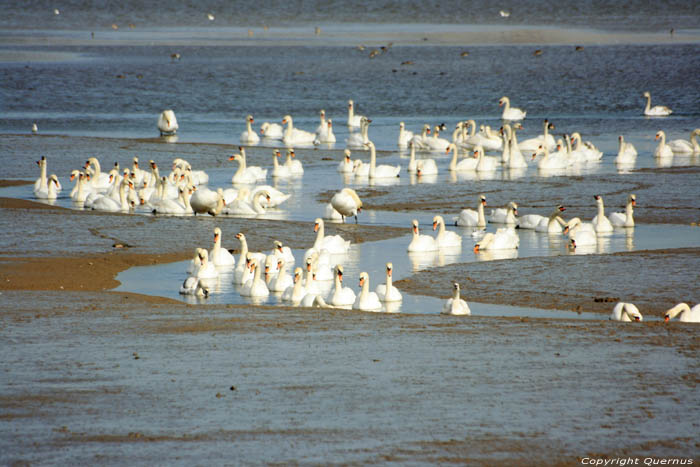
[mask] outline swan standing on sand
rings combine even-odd
[[[222,230],[217,226],[214,230],[214,245],[209,254],[210,257],[213,264],[218,267],[235,267],[235,259],[228,250],[221,247],[222,237]]]
[[[402,296],[400,292],[397,288],[393,286],[392,281],[392,274],[393,266],[391,262],[386,264],[386,283],[378,285],[376,289],[376,293],[380,301],[387,302],[397,302],[402,300]]]
[[[667,116],[671,114],[672,110],[666,106],[662,106],[658,105],[653,107],[651,105],[651,96],[649,92],[645,91],[642,96],[646,98],[646,105],[644,111],[644,115],[649,116]]]
[[[700,127],[692,131],[688,140],[678,139],[669,142],[668,145],[671,149],[674,154],[696,154],[700,153],[700,145],[698,142],[697,138],[700,137]]]
[[[246,130],[241,134],[240,139],[241,144],[256,144],[261,140],[257,134],[252,128],[252,124],[254,123],[254,119],[252,115],[246,115]]]
[[[592,223],[597,234],[604,233],[608,233],[613,231],[613,226],[609,219],[605,216],[603,198],[599,195],[594,195],[596,202],[598,211],[597,215],[593,218]]]
[[[455,282],[453,285],[453,296],[445,302],[442,311],[443,314],[456,315],[469,315],[472,314],[466,301],[460,298],[460,288],[459,284]]]
[[[354,110],[354,104],[353,100],[348,100],[348,119],[347,123],[348,127],[359,127],[361,124],[361,119],[365,116],[359,115],[355,115]]]
[[[624,213],[620,212],[615,212],[610,215],[609,219],[613,226],[618,227],[634,227],[635,223],[634,224],[633,214],[634,206],[636,206],[636,195],[631,193],[628,197],[626,207]]]
[[[444,220],[441,216],[438,215],[433,217],[433,231],[438,230],[435,240],[438,248],[455,247],[461,247],[462,241],[461,236],[454,232],[446,230]]]
[[[524,119],[526,116],[526,112],[518,108],[510,107],[510,101],[508,97],[504,96],[499,100],[499,107],[502,106],[504,107],[502,115],[502,119],[505,120],[515,121]]]
[[[344,188],[332,197],[331,202],[332,207],[341,214],[344,223],[345,221],[345,217],[354,216],[357,224],[357,215],[362,209],[363,204],[355,190],[348,188]]]
[[[627,165],[636,163],[637,152],[634,146],[630,143],[624,141],[623,135],[619,135],[618,139],[619,141],[619,146],[618,153],[614,162],[619,165]]]
[[[643,318],[637,307],[633,303],[619,302],[615,306],[609,319],[610,320],[626,322],[638,321],[642,321]]]
[[[343,269],[342,265],[337,265],[334,269],[334,288],[330,298],[330,305],[345,307],[350,307],[355,303],[356,295],[354,291],[349,287],[343,287],[342,283],[343,273]]]
[[[157,125],[160,132],[160,136],[167,136],[176,134],[179,127],[176,117],[173,111],[169,109],[161,112],[159,116]]]
[[[421,235],[419,232],[419,222],[415,218],[412,222],[412,239],[408,246],[407,250],[409,253],[422,252],[432,252],[438,250],[438,246],[434,237],[426,235]]]
[[[392,166],[383,164],[378,166],[376,164],[376,149],[374,144],[372,141],[368,141],[364,146],[370,150],[370,160],[369,177],[370,179],[377,178],[389,178],[398,177],[400,170],[400,166]]]
[[[519,237],[513,228],[500,228],[494,233],[486,233],[482,239],[477,243],[475,245],[474,252],[478,253],[483,250],[500,250],[517,249],[519,246]]]
[[[688,304],[684,303],[680,303],[668,310],[667,310],[664,316],[664,321],[667,322],[675,317],[680,314],[679,321],[683,322],[687,322],[700,323],[700,304],[697,304],[691,308]]]
[[[356,310],[377,312],[381,311],[381,303],[378,296],[375,292],[370,292],[369,276],[368,273],[363,271],[360,275],[359,285],[361,289],[360,293],[357,296],[352,308]]]
[[[406,148],[414,137],[414,133],[405,129],[405,124],[402,120],[399,124],[398,147],[401,148]]]
[[[284,144],[288,146],[299,145],[311,145],[316,138],[315,134],[310,132],[294,128],[293,123],[293,118],[289,115],[285,115],[282,120],[282,124],[287,126],[284,131],[282,140]]]
[[[482,229],[486,227],[486,221],[484,213],[484,208],[487,204],[485,195],[481,194],[478,201],[477,210],[469,209],[463,209],[455,220],[455,225],[465,227],[477,227]]]

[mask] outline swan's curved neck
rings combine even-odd
[[[239,238],[241,245],[239,264],[245,264],[247,255],[249,250],[248,251],[247,240],[243,237]]]
[[[409,165],[415,165],[416,160],[415,159],[415,145],[413,144],[411,144],[410,154]]]
[[[698,143],[698,139],[700,136],[700,131],[696,130],[695,129],[692,133],[691,131],[690,139],[694,152],[700,152],[700,144]]]
[[[265,210],[260,201],[261,198],[266,196],[267,195],[263,192],[258,192],[253,198],[253,207],[256,212],[263,213]]]
[[[253,132],[250,120],[248,119],[246,119],[246,127],[249,134],[251,134]]]
[[[288,118],[287,121],[287,126],[285,130],[285,137],[290,138],[292,137],[293,133],[293,122],[291,118]]]
[[[279,168],[278,157],[276,154],[273,154],[273,169],[277,169]]]
[[[386,291],[387,295],[392,286],[392,276],[390,272],[388,271],[387,270],[386,279]]]
[[[443,236],[445,232],[445,228],[444,223],[439,221],[437,224],[438,232],[437,237],[441,237]]]
[[[47,164],[45,159],[44,159],[40,161],[40,183],[41,187],[43,187],[47,186]]]
[[[354,120],[354,105],[349,105],[348,108],[348,123],[350,123],[351,125],[353,118]]]
[[[459,288],[455,288],[453,294],[453,301],[459,301],[460,299],[460,292]]]
[[[478,219],[477,225],[481,226],[485,226],[486,224],[485,216],[484,211],[484,207],[483,202],[480,201],[477,207]]]
[[[237,159],[239,163],[239,167],[237,171],[236,170],[236,175],[241,174],[246,170],[246,161],[244,157],[241,157],[237,158]]]
[[[469,132],[469,136],[475,136],[476,132],[476,124],[474,120],[469,120],[467,121],[467,125],[470,129]]]
[[[334,280],[335,284],[335,293],[339,293],[341,291],[342,287],[342,283],[340,277],[341,276],[337,273],[336,272]]]
[[[651,106],[651,99],[650,95],[646,95],[646,101],[645,112],[647,112],[650,110]]]
[[[604,215],[604,204],[602,199],[597,200],[598,219],[601,219]]]
[[[502,162],[505,164],[509,162],[510,156],[510,135],[511,133],[509,125],[505,125],[504,128],[503,146],[502,157]]]
[[[458,156],[457,154],[458,150],[456,145],[452,144],[450,148],[452,150],[453,154],[452,158],[449,165],[449,170],[455,170],[457,165],[457,160]]]

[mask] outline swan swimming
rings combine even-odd
[[[508,97],[504,96],[499,100],[499,107],[502,106],[504,107],[502,115],[502,119],[505,120],[515,121],[524,119],[526,116],[526,112],[521,109],[513,107],[510,107],[510,101]]]
[[[416,252],[433,252],[438,250],[438,246],[434,237],[427,235],[421,235],[419,232],[419,222],[415,218],[412,222],[412,239],[408,246],[407,250],[409,253]]]
[[[613,226],[618,227],[634,227],[635,223],[633,217],[634,206],[636,206],[636,195],[631,193],[628,197],[626,207],[624,213],[619,212],[615,212],[609,215],[609,219]]]
[[[240,136],[240,142],[244,144],[256,144],[260,142],[260,138],[256,132],[252,129],[252,125],[254,122],[254,117],[250,114],[246,116],[246,129]]]
[[[176,134],[179,127],[176,117],[173,111],[169,109],[161,112],[158,119],[157,126],[160,132],[160,136],[168,136]]]
[[[684,303],[680,303],[672,308],[666,311],[664,317],[664,321],[667,322],[675,317],[679,314],[679,321],[683,322],[687,322],[700,323],[700,304],[697,304],[691,308],[688,304]]]
[[[443,306],[442,313],[452,315],[470,315],[471,313],[470,309],[466,301],[460,298],[460,288],[459,284],[455,282],[453,285],[453,296],[445,302]]]
[[[442,216],[436,215],[433,219],[433,231],[437,230],[438,232],[435,239],[438,248],[461,247],[462,239],[460,235],[454,232],[446,230],[444,220]]]
[[[672,111],[669,107],[665,106],[658,105],[653,107],[651,105],[651,97],[650,92],[646,91],[642,94],[646,99],[646,104],[644,110],[644,115],[649,116],[666,116],[671,115]]]
[[[463,209],[458,217],[455,218],[455,225],[466,227],[477,227],[482,229],[486,227],[486,221],[484,213],[484,208],[487,204],[485,195],[480,194],[478,198],[477,210],[469,209]]]
[[[615,321],[629,322],[636,321],[642,321],[643,318],[637,307],[633,303],[620,302],[615,305],[613,310],[609,319]]]
[[[363,311],[377,312],[381,311],[381,303],[377,294],[370,291],[369,277],[368,273],[363,271],[360,275],[359,285],[361,289],[360,293],[357,296],[352,308]]]
[[[393,264],[390,262],[386,264],[386,280],[385,284],[379,284],[376,289],[376,293],[380,301],[385,302],[397,302],[402,300],[402,296],[400,292],[397,288],[393,286],[392,281],[392,276]]]

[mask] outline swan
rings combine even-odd
[[[592,143],[588,141],[584,143],[582,142],[580,133],[574,131],[567,143],[570,141],[572,148],[571,147],[572,156],[584,162],[592,162],[599,161],[604,154],[596,148]]]
[[[40,160],[36,162],[40,169],[40,177],[35,181],[34,186],[34,193],[41,192],[48,192],[47,164],[46,156],[42,156]],[[55,188],[58,193],[63,189],[59,181]],[[72,176],[71,180],[74,178]]]
[[[352,173],[353,169],[353,162],[351,158],[351,152],[349,149],[345,149],[344,152],[343,160],[338,164],[337,171],[341,173]]]
[[[95,157],[90,157],[85,163],[84,167],[89,175],[92,188],[98,191],[104,191],[110,188],[110,179],[109,174],[102,172],[99,160]]]
[[[293,285],[288,287],[283,293],[282,300],[290,302],[294,304],[299,304],[307,292],[302,283],[302,274],[303,272],[301,267],[297,267],[294,271],[293,280]]]
[[[288,168],[292,176],[298,176],[303,175],[304,171],[303,166],[301,161],[295,159],[296,155],[294,149],[289,148],[287,152],[286,160],[284,165]]]
[[[579,246],[595,246],[598,242],[596,233],[592,223],[583,223],[580,218],[574,217],[567,222],[563,230],[563,234],[568,236],[574,247]]]
[[[402,296],[400,292],[397,288],[393,286],[392,281],[392,274],[393,266],[391,262],[387,262],[386,265],[386,283],[378,285],[376,289],[376,293],[380,301],[385,302],[396,302],[402,300]]]
[[[517,142],[516,129],[522,128],[522,125],[516,123],[512,128],[510,124],[504,124],[501,130],[504,137],[504,142],[502,156],[502,161],[505,167],[512,168],[522,168],[527,167],[527,163],[524,158],[520,150]]]
[[[462,240],[461,236],[454,232],[446,230],[444,220],[442,216],[436,215],[433,219],[433,231],[438,230],[435,240],[438,248],[453,247],[457,247],[461,246]]]
[[[264,122],[261,126],[260,132],[263,138],[267,139],[276,140],[282,140],[284,133],[284,127],[276,123]]]
[[[310,132],[294,128],[293,123],[293,118],[289,115],[285,115],[282,120],[282,124],[287,125],[284,131],[282,140],[284,144],[288,146],[297,145],[308,145],[312,144],[316,138],[315,134]]]
[[[466,301],[460,298],[460,288],[459,284],[455,282],[453,285],[453,294],[452,298],[448,299],[443,306],[442,313],[452,315],[468,315],[472,314]]]
[[[352,308],[363,311],[369,311],[376,312],[381,311],[381,303],[378,296],[375,292],[370,292],[369,276],[368,273],[363,271],[360,275],[359,285],[361,289],[360,293],[357,296]]]
[[[139,167],[139,161],[138,157],[133,157],[132,161],[132,165],[131,172],[135,186],[141,186],[146,182],[150,182],[151,175],[148,171],[144,170]]]
[[[667,116],[671,114],[672,110],[666,106],[662,106],[658,105],[653,107],[651,105],[651,97],[650,92],[646,91],[642,94],[646,99],[646,104],[644,110],[644,116]]]
[[[208,174],[202,170],[193,170],[189,162],[185,160],[180,158],[176,158],[173,162],[173,168],[179,167],[185,178],[189,178],[190,182],[195,186],[208,184],[209,178]]]
[[[503,139],[498,135],[492,132],[490,126],[482,126],[479,133],[476,136],[476,141],[472,146],[481,146],[485,149],[491,151],[499,151],[503,149]]]
[[[194,295],[192,296],[207,298],[209,294],[209,288],[203,285],[201,281],[197,277],[193,276],[189,276],[183,283],[180,288],[179,293],[183,295]]]
[[[305,260],[315,252],[320,254],[321,252],[325,251],[330,254],[343,254],[347,253],[351,242],[345,240],[339,235],[326,236],[324,222],[322,218],[315,218],[314,230],[317,234],[313,247],[306,251],[304,258]]]
[[[499,107],[503,106],[502,120],[506,120],[515,121],[524,119],[526,116],[526,112],[521,109],[513,107],[510,107],[510,101],[508,97],[504,96],[499,100]]]
[[[74,172],[78,172],[77,177],[76,190],[71,194],[71,198],[73,202],[83,205],[91,192],[89,191],[88,186],[87,177],[83,172],[73,171]],[[71,177],[75,177],[72,174]]]
[[[399,124],[398,147],[401,148],[406,148],[414,137],[414,133],[405,129],[405,124],[402,120]]]
[[[55,200],[57,198],[60,184],[56,175],[52,173],[48,178],[46,190],[41,190],[35,191],[35,196],[39,199]]]
[[[535,153],[532,156],[533,161],[539,153],[544,153],[544,156],[537,163],[538,169],[543,170],[553,170],[564,169],[571,164],[571,160],[567,157],[565,152],[561,151],[556,153],[550,154],[547,146],[540,145]]]
[[[207,187],[199,187],[192,195],[190,199],[190,205],[195,215],[199,213],[200,214],[207,213],[213,216],[215,216],[221,212],[225,205],[222,188],[216,191],[213,191]]]
[[[439,138],[440,126],[435,126],[431,137],[425,138],[422,142],[424,148],[430,151],[440,152],[444,152],[450,146],[451,142],[445,138]]]
[[[411,138],[411,142],[415,145],[416,149],[424,150],[428,148],[426,142],[430,133],[430,127],[428,124],[424,124],[422,128],[421,134],[415,135]]]
[[[376,149],[374,144],[372,141],[368,141],[364,146],[370,150],[370,160],[369,177],[370,179],[377,178],[391,178],[399,176],[400,166],[392,166],[383,164],[376,166]]]
[[[157,125],[160,132],[160,136],[165,136],[174,135],[177,131],[179,127],[176,117],[173,111],[169,109],[161,112],[159,116]]]
[[[291,250],[288,246],[284,246],[282,242],[278,240],[273,241],[274,247],[271,253],[275,258],[284,260],[285,264],[291,267],[295,263],[295,259]]]
[[[260,180],[264,180],[266,177],[267,170],[264,170],[264,176],[260,177],[261,173],[257,170],[250,170],[254,167],[248,168],[247,166],[245,158],[240,154],[235,154],[229,157],[229,161],[238,161],[240,166],[232,178],[232,183],[237,184],[253,184]]]
[[[680,303],[668,310],[667,310],[664,316],[664,321],[667,322],[675,317],[679,314],[679,321],[684,322],[689,322],[700,323],[700,304],[695,305],[691,309],[688,304],[684,303]]]
[[[698,137],[700,137],[700,127],[692,131],[688,140],[678,139],[669,142],[668,145],[671,149],[674,154],[695,154],[700,153],[700,145],[698,142]]]
[[[513,228],[500,228],[494,233],[486,233],[479,242],[474,245],[474,252],[477,253],[482,250],[498,250],[517,249],[519,246],[519,237]]]
[[[360,130],[361,131],[350,134],[346,140],[346,144],[347,148],[363,148],[366,143],[369,142],[368,131],[371,121],[365,117],[361,117]]]
[[[633,164],[636,162],[637,152],[635,148],[631,143],[625,142],[623,135],[619,135],[618,139],[619,141],[619,146],[618,153],[615,159],[615,163],[624,165],[629,164]]]
[[[315,140],[314,139],[314,144],[321,144],[319,143],[329,144],[336,143],[337,139],[333,131],[332,123],[332,119],[328,119],[326,123],[326,127],[325,131],[317,132],[317,136]]]
[[[633,214],[634,206],[636,206],[636,195],[631,193],[628,197],[626,207],[624,213],[620,212],[615,212],[609,215],[609,219],[613,226],[618,227],[634,227],[635,223],[634,224]]]
[[[654,151],[654,158],[668,158],[673,157],[673,152],[670,146],[665,143],[666,139],[665,132],[660,130],[655,134],[655,140],[659,140],[659,144]]]
[[[285,268],[285,262],[283,258],[278,258],[277,263],[277,268],[279,272],[275,279],[271,281],[269,288],[270,292],[283,292],[289,288],[293,286],[293,280],[292,276],[288,275]]]
[[[491,211],[489,218],[489,222],[492,223],[505,224],[509,226],[514,226],[518,223],[516,218],[518,205],[514,201],[510,201],[505,208],[498,208]]]
[[[477,165],[479,161],[474,157],[468,157],[457,162],[458,156],[458,147],[453,143],[446,149],[446,154],[449,154],[452,150],[453,155],[450,163],[448,169],[453,172],[457,172],[472,171],[476,170]]]
[[[493,157],[485,156],[483,147],[479,145],[474,149],[474,155],[477,161],[476,171],[492,171],[496,170],[499,162],[497,158]]]
[[[438,245],[434,237],[427,235],[421,235],[419,232],[419,222],[415,218],[412,222],[412,239],[408,246],[407,251],[410,252],[432,252],[438,250]]]
[[[263,298],[269,296],[269,290],[265,282],[261,277],[261,269],[257,260],[252,260],[250,264],[251,271],[253,274],[253,278],[248,280],[241,289],[240,294],[243,296],[247,296],[255,298]]]
[[[126,189],[130,184],[133,189],[133,184],[125,178],[119,185],[118,194],[119,192],[119,202],[107,195],[101,195],[92,202],[91,207],[94,210],[110,212],[129,212],[129,204],[126,197]]]
[[[246,236],[241,232],[240,232],[234,236],[240,241],[241,245],[240,254],[237,265],[234,272],[234,283],[239,284],[244,284],[243,279],[245,276],[245,272],[248,260],[249,257],[255,259],[260,263],[264,262],[266,255],[259,252],[250,252],[248,248]]]
[[[272,177],[279,178],[288,178],[292,176],[290,169],[285,165],[279,165],[278,158],[282,156],[280,152],[277,148],[273,152],[273,162]]]
[[[597,215],[593,218],[592,223],[597,234],[604,233],[608,233],[613,231],[613,226],[609,219],[605,216],[603,198],[599,195],[594,195],[596,202],[598,211]]]
[[[465,227],[471,227],[486,228],[486,220],[484,214],[484,207],[487,204],[485,195],[481,194],[480,193],[476,210],[470,209],[463,209],[458,217],[455,218],[455,225]]]
[[[246,115],[246,129],[240,136],[240,142],[243,144],[257,144],[260,140],[260,138],[256,132],[252,128],[252,124],[254,123],[254,119],[252,115]]]
[[[326,110],[322,109],[319,112],[320,122],[318,126],[314,132],[318,135],[323,132],[328,130],[327,129],[327,122],[325,116],[325,111]]]
[[[355,190],[348,188],[344,188],[332,197],[331,202],[332,207],[341,214],[344,223],[345,217],[354,216],[357,224],[357,215],[362,209],[363,204]]]
[[[197,248],[195,257],[192,261],[196,264],[190,266],[189,270],[192,278],[193,276],[204,287],[210,288],[214,285],[214,281],[218,276],[218,272],[213,264],[208,261],[208,251],[202,248]],[[194,285],[191,280],[190,283],[190,288]]]
[[[306,277],[304,282],[304,286],[307,294],[312,294],[316,295],[322,292],[320,285],[316,281],[316,275],[317,267],[314,263],[317,258],[307,258],[305,262],[306,264]]]
[[[565,207],[558,204],[552,213],[549,217],[542,217],[534,229],[538,232],[545,232],[551,234],[561,234],[566,223],[560,216],[560,213],[566,211]],[[521,222],[521,228],[523,228]]]
[[[266,209],[263,205],[261,199],[263,199],[269,202],[271,198],[267,190],[262,189],[260,190],[256,190],[251,196],[251,202],[242,201],[232,203],[232,206],[227,209],[228,214],[245,216],[256,215],[260,215],[265,213]]]
[[[554,124],[545,119],[543,126],[544,130],[543,134],[534,138],[528,139],[518,144],[520,149],[520,150],[528,152],[535,151],[546,142],[547,149],[551,151],[557,146],[553,136],[549,134],[549,130],[555,129]]]
[[[155,214],[189,214],[193,213],[189,200],[193,192],[192,186],[188,187],[182,187],[178,189],[179,195],[177,200],[169,198],[160,200],[160,201],[154,204],[152,212]]]
[[[356,293],[349,287],[343,287],[342,283],[343,277],[343,266],[339,264],[334,267],[334,288],[330,298],[330,305],[344,307],[351,307],[354,303],[356,299]]]
[[[628,322],[635,321],[642,321],[643,318],[637,307],[633,303],[620,302],[615,305],[609,320],[618,321]]]
[[[218,267],[231,267],[235,266],[235,259],[228,250],[221,247],[222,237],[222,230],[217,226],[214,230],[214,245],[209,254],[213,264]]]
[[[418,177],[423,176],[428,176],[437,175],[438,171],[437,165],[433,159],[422,159],[417,162],[416,170],[416,174]]]
[[[354,110],[354,104],[353,100],[348,100],[348,116],[347,125],[350,127],[357,127],[361,126],[361,119],[365,116],[359,115],[355,115]]]

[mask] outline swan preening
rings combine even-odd
[[[646,91],[642,94],[646,99],[646,104],[644,110],[644,115],[649,116],[667,116],[671,114],[672,110],[668,107],[659,105],[651,107],[651,97],[650,92]]]
[[[681,322],[687,322],[700,323],[700,304],[697,304],[691,308],[687,303],[680,303],[665,312],[664,316],[664,320],[667,322],[677,316]]]
[[[356,224],[357,222],[357,214],[361,212],[363,204],[355,190],[348,188],[344,188],[332,197],[331,202],[332,207],[342,216],[343,223],[346,217],[354,216]]]
[[[172,110],[168,109],[161,112],[159,116],[157,126],[160,132],[160,136],[168,136],[176,134],[179,127],[175,114]]]
[[[642,321],[643,319],[642,315],[634,304],[630,303],[622,302],[618,302],[615,306],[613,310],[609,319],[616,321],[630,322],[635,321]]]

